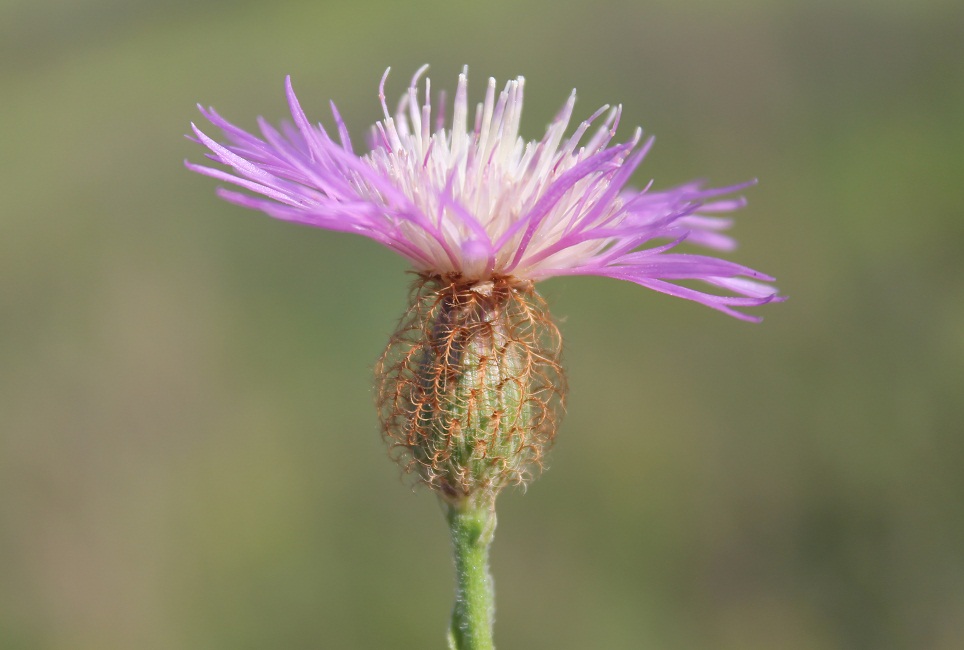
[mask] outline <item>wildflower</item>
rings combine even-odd
[[[385,101],[386,70],[379,91],[384,116],[372,129],[367,153],[356,154],[345,124],[333,103],[334,139],[322,125],[309,123],[288,80],[285,88],[293,122],[276,129],[259,118],[260,137],[234,126],[210,108],[200,112],[226,135],[229,144],[219,144],[192,124],[198,140],[229,170],[187,163],[188,168],[249,191],[217,190],[222,198],[280,219],[368,237],[404,256],[418,273],[409,307],[378,366],[378,405],[385,435],[423,480],[451,501],[523,480],[552,439],[565,393],[558,331],[532,284],[557,275],[597,275],[630,281],[653,290],[691,300],[745,320],[760,320],[739,310],[779,299],[766,274],[713,256],[675,252],[683,241],[722,251],[732,250],[735,242],[723,233],[731,221],[716,215],[743,207],[744,199],[728,197],[751,183],[711,189],[695,182],[664,190],[629,188],[628,181],[653,144],[639,129],[625,142],[613,143],[622,108],[603,106],[567,135],[575,101],[574,91],[538,141],[525,141],[519,133],[525,79],[510,80],[499,94],[492,78],[470,124],[466,71],[460,75],[449,127],[442,100],[433,114],[429,79],[418,92],[423,68],[416,73],[393,116]],[[709,291],[677,283],[690,280],[701,282]]]

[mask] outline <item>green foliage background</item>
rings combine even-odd
[[[200,101],[249,128],[259,113],[275,122],[285,115],[282,80],[289,73],[310,115],[327,120],[327,99],[336,99],[358,141],[378,114],[377,79],[391,65],[390,95],[397,97],[418,65],[429,61],[435,87],[453,88],[460,65],[468,64],[475,98],[489,77],[527,76],[526,135],[536,138],[575,85],[580,116],[605,103],[624,103],[624,134],[637,123],[659,139],[635,180],[664,186],[701,175],[720,185],[760,177],[737,223],[738,261],[774,274],[790,301],[763,309],[767,321],[758,327],[621,282],[584,278],[550,280],[542,285],[566,336],[572,400],[547,472],[527,490],[503,495],[494,552],[500,648],[739,650],[952,650],[964,646],[964,222],[960,197],[964,166],[964,7],[958,2],[701,1],[277,2],[106,0],[2,0],[0,17],[0,647],[5,650],[441,648],[452,595],[452,568],[443,518],[432,495],[403,486],[379,439],[371,396],[371,368],[404,306],[409,279],[403,261],[365,240],[283,224],[218,201],[211,181],[185,171],[182,159],[201,160],[201,150],[183,137]]]

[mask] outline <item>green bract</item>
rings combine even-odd
[[[496,492],[507,484],[523,482],[540,463],[545,449],[551,443],[564,400],[565,383],[559,358],[562,343],[544,302],[529,284],[502,277],[485,283],[462,283],[456,278],[420,276],[413,287],[411,305],[399,325],[377,367],[379,409],[385,435],[408,469],[450,501],[459,501],[481,490]]]

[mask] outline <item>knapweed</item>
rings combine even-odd
[[[602,107],[567,134],[576,96],[572,93],[539,141],[525,141],[519,134],[524,78],[509,81],[499,94],[492,78],[470,121],[466,71],[459,78],[449,125],[441,102],[433,113],[429,79],[419,93],[420,69],[392,115],[384,99],[387,70],[378,90],[385,117],[372,127],[367,153],[356,153],[343,120],[332,103],[335,138],[320,124],[310,124],[287,79],[286,94],[293,121],[277,129],[260,119],[260,137],[236,127],[210,108],[200,112],[228,138],[221,145],[193,125],[197,140],[211,151],[207,156],[230,170],[185,163],[191,169],[250,191],[217,190],[222,198],[280,219],[369,237],[408,259],[417,275],[410,305],[377,366],[379,412],[385,436],[410,469],[447,499],[458,501],[480,490],[494,491],[525,478],[553,438],[565,393],[559,333],[533,283],[559,275],[600,275],[628,281],[702,304],[744,320],[759,320],[738,310],[779,300],[768,276],[738,264],[711,256],[675,252],[683,242],[726,251],[735,245],[723,232],[731,221],[716,215],[742,207],[743,198],[726,198],[750,184],[708,189],[695,182],[663,190],[629,188],[628,181],[653,144],[639,129],[625,142],[613,143],[622,107]],[[724,295],[676,283],[682,280],[700,281]]]
[[[259,119],[260,137],[238,128],[209,108],[200,112],[228,138],[221,145],[194,127],[197,140],[211,151],[207,156],[230,170],[185,163],[191,169],[249,191],[218,190],[225,200],[286,220],[369,237],[408,259],[417,275],[408,307],[376,368],[377,404],[384,434],[404,465],[444,499],[455,552],[458,587],[448,637],[450,650],[492,649],[493,593],[487,554],[495,526],[494,498],[505,485],[521,482],[537,468],[554,436],[567,389],[560,361],[561,337],[533,283],[560,275],[600,275],[624,280],[700,303],[744,320],[759,320],[738,310],[780,300],[767,275],[716,257],[675,252],[683,242],[729,251],[735,243],[723,233],[731,221],[716,215],[742,207],[742,198],[726,198],[749,184],[709,189],[696,182],[664,190],[632,189],[626,183],[653,144],[637,130],[628,141],[613,144],[621,108],[602,107],[566,135],[575,102],[574,92],[549,125],[541,141],[526,141],[519,136],[524,80],[519,76],[498,93],[492,78],[470,124],[466,72],[460,75],[448,127],[442,100],[433,115],[429,80],[418,90],[422,69],[417,72],[393,116],[385,103],[384,76],[379,89],[384,118],[373,126],[367,153],[355,153],[345,124],[332,103],[336,138],[306,118],[288,80],[285,87],[293,121],[277,129]],[[699,281],[724,294],[703,291],[677,281]]]
[[[187,163],[190,169],[251,191],[252,195],[219,188],[222,198],[285,220],[369,237],[407,258],[417,273],[412,301],[377,368],[379,413],[387,440],[422,480],[449,498],[459,499],[479,488],[495,489],[524,479],[552,439],[565,395],[558,331],[532,283],[558,275],[599,275],[612,277],[700,303],[744,320],[759,320],[738,310],[779,299],[768,276],[728,260],[674,251],[683,241],[719,250],[732,250],[734,241],[722,233],[731,221],[714,215],[742,207],[743,198],[725,198],[749,184],[709,189],[695,182],[665,190],[631,189],[626,183],[654,142],[638,129],[628,141],[612,144],[622,107],[602,107],[566,136],[576,97],[574,90],[539,141],[525,141],[519,134],[524,78],[511,80],[499,94],[492,78],[470,124],[467,73],[460,74],[450,126],[446,125],[444,102],[433,114],[429,79],[419,94],[420,69],[392,115],[385,101],[385,73],[378,91],[385,117],[372,128],[368,153],[356,154],[344,122],[332,103],[337,141],[321,125],[308,122],[288,79],[285,86],[293,123],[283,123],[280,131],[259,118],[260,138],[233,125],[210,108],[200,112],[227,136],[228,144],[220,145],[192,124],[198,140],[210,150],[208,157],[230,167],[230,171]],[[726,292],[726,296],[678,284],[678,280],[697,280]]]

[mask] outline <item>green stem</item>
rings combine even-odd
[[[493,650],[494,593],[493,582],[488,565],[489,548],[497,525],[493,497],[479,499],[468,499],[458,504],[447,503],[447,517],[453,542],[457,583],[456,596],[448,638],[449,650]]]

